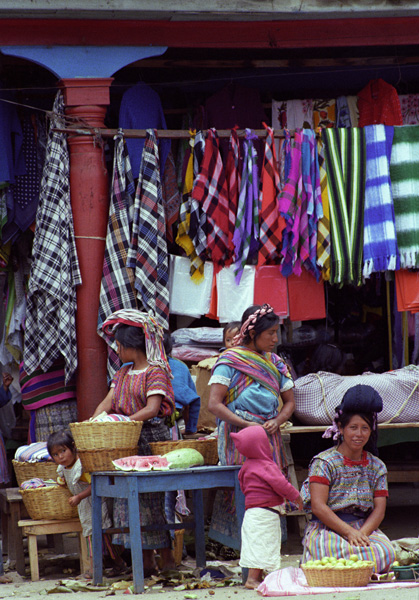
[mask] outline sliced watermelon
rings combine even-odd
[[[137,472],[155,470],[169,470],[169,464],[166,458],[157,455],[152,455],[148,456],[135,456],[125,457],[112,461],[113,465],[119,470],[126,471],[135,471]]]

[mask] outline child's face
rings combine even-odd
[[[235,336],[239,333],[239,329],[238,328],[234,328],[234,329],[227,330],[225,336],[225,340],[224,344],[226,348],[229,348],[233,347],[233,340]]]
[[[76,452],[66,446],[60,445],[52,447],[51,457],[56,464],[61,465],[65,467],[72,467],[76,461],[77,457]]]

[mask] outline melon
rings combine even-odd
[[[204,465],[204,458],[202,454],[195,449],[191,448],[179,448],[174,450],[163,455],[162,457],[168,461],[169,467],[171,469],[186,469],[190,467],[196,466],[200,466]]]
[[[135,471],[137,472],[155,470],[168,470],[169,466],[168,461],[159,455],[153,455],[149,456],[135,456],[125,457],[111,461],[117,470],[128,471]]]

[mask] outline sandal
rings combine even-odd
[[[117,577],[121,575],[127,574],[129,571],[128,567],[126,565],[124,566],[114,566],[107,569],[105,569],[105,575],[110,578]]]

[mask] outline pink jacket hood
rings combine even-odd
[[[238,451],[247,458],[253,459],[272,460],[273,456],[273,451],[266,432],[261,425],[255,425],[243,429],[236,433],[232,433],[230,434]]]

